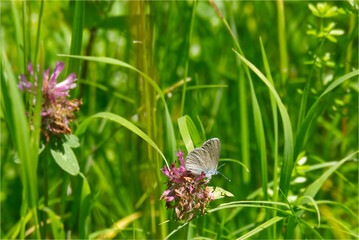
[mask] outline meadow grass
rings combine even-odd
[[[305,2],[267,1],[259,2],[239,1],[71,1],[55,2],[43,1],[1,2],[1,150],[1,239],[50,238],[59,239],[297,239],[338,239],[359,238],[358,204],[358,4],[354,1]],[[203,216],[199,211],[190,221],[178,220],[176,210],[165,208],[165,200],[159,200],[167,187],[163,168],[179,161],[176,153],[181,149],[186,155],[209,139],[215,137],[221,140],[221,155],[219,161],[227,163],[220,170],[230,181],[219,175],[213,176],[209,184],[215,197],[207,206]],[[48,65],[53,71],[56,61],[64,61],[66,68],[60,79],[76,72],[78,86],[70,92],[71,99],[83,99],[72,126],[72,133],[55,145],[45,142],[42,119],[43,75],[36,79],[27,68],[30,61],[42,73]],[[24,93],[19,90],[17,76],[23,73],[36,88]]]

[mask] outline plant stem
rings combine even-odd
[[[279,41],[280,61],[280,66],[281,78],[282,88],[284,89],[285,84],[288,77],[288,63],[287,48],[286,39],[285,24],[284,5],[283,0],[278,0],[277,3],[277,11],[278,37]]]
[[[191,19],[189,32],[187,45],[186,58],[185,68],[184,81],[182,94],[181,107],[181,112],[180,116],[183,116],[185,102],[186,88],[187,81],[186,81],[188,74],[189,56],[190,49],[191,43],[192,34],[193,30],[193,25],[195,16],[197,1],[195,0],[193,3]]]
[[[25,234],[26,220],[25,221],[26,217],[27,207],[28,207],[25,191],[23,191],[23,199],[21,207],[21,217],[20,234],[20,239],[24,239],[25,238]]]
[[[40,12],[39,15],[38,20],[38,24],[36,40],[35,55],[34,61],[36,64],[37,60],[38,53],[40,38],[41,21],[42,18],[44,5],[44,0],[41,0]]]
[[[35,228],[36,238],[38,239],[42,239],[41,236],[41,234],[39,230],[40,226],[38,219],[38,216],[37,209],[38,208],[34,207],[33,207],[32,211],[33,209],[34,220]]]
[[[50,151],[49,147],[46,147],[45,150],[44,159],[43,157],[44,170],[43,175],[44,173],[44,206],[45,208],[48,207],[48,159],[50,156]],[[47,229],[47,215],[44,211],[42,217],[43,224],[42,239],[46,239]]]

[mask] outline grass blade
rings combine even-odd
[[[219,161],[223,161],[234,162],[242,166],[247,172],[248,173],[250,172],[247,166],[241,162],[235,159],[225,158],[220,158]]]
[[[63,224],[59,218],[50,208],[44,207],[42,210],[46,212],[51,221],[52,232],[54,237],[54,239],[65,239],[65,235],[64,228]]]
[[[307,196],[313,198],[314,198],[324,183],[329,177],[332,173],[336,171],[341,165],[350,160],[356,155],[357,155],[359,151],[356,151],[340,161],[338,163],[331,167],[314,182],[309,186],[303,194],[303,196]],[[311,201],[307,198],[303,198],[299,203],[298,205],[302,205],[307,203]],[[302,210],[298,216],[302,216],[301,215],[303,212]]]
[[[188,152],[192,151],[194,149],[194,145],[191,138],[187,125],[186,120],[187,115],[182,117],[178,119],[178,124],[181,135],[187,151]]]
[[[85,132],[88,125],[92,119],[97,118],[102,118],[110,120],[115,122],[123,126],[131,131],[140,137],[144,140],[149,144],[159,153],[166,163],[167,166],[169,166],[167,161],[163,153],[152,139],[148,137],[149,136],[132,123],[126,119],[118,115],[108,112],[101,112],[89,117],[80,124],[76,132],[77,136],[82,134]]]
[[[273,156],[274,163],[273,170],[274,168],[273,175],[273,201],[277,201],[278,197],[278,193],[279,175],[277,170],[279,165],[278,158],[278,120],[277,105],[273,94],[269,91],[271,107],[272,111],[273,119],[274,143]],[[262,58],[267,78],[274,87],[274,84],[269,66],[268,61],[264,47],[262,41],[261,37],[260,39],[260,43],[261,47]],[[274,239],[276,239],[276,225],[274,225],[273,236]],[[273,212],[273,217],[276,216],[276,212]],[[283,79],[283,72],[282,74],[282,81]]]
[[[70,51],[70,55],[77,55],[81,54],[82,41],[85,10],[85,5],[86,1],[75,1],[74,14],[74,16],[72,28],[72,34]],[[67,75],[68,75],[73,72],[78,73],[79,73],[80,65],[80,60],[72,58],[70,58],[67,65]]]
[[[17,9],[16,6],[16,1],[11,1],[10,3],[11,5],[12,17],[13,25],[14,23],[15,35],[16,43],[18,51],[17,53],[17,57],[18,63],[17,61],[18,68],[18,72],[25,72],[26,67],[26,63],[24,69],[24,65],[23,65],[25,61],[24,58],[24,52],[21,50],[23,45],[22,33],[21,29],[20,20],[21,19]]]
[[[285,195],[287,195],[289,188],[290,181],[290,177],[292,172],[293,164],[293,135],[291,122],[287,111],[278,94],[268,79],[250,62],[244,57],[240,54],[234,50],[233,50],[248,67],[265,83],[273,95],[276,101],[282,118],[284,133],[284,159],[281,172],[280,183],[280,187]]]
[[[277,16],[278,34],[279,44],[280,66],[281,79],[282,81],[281,83],[283,87],[285,87],[288,76],[288,62],[286,38],[285,24],[284,5],[284,1],[282,0],[277,0]]]
[[[25,109],[18,89],[16,85],[15,77],[12,71],[5,52],[2,53],[1,78],[1,104],[3,111],[6,115],[7,124],[19,158],[21,161],[22,173],[23,189],[30,208],[33,210],[35,222],[35,225],[38,226],[37,213],[36,209],[38,192],[37,191],[37,180],[35,164],[33,162],[31,158],[29,130],[28,126],[28,122],[25,115]],[[40,238],[38,229],[36,228],[37,237]]]
[[[308,198],[310,202],[311,202],[314,207],[317,214],[318,222],[318,228],[320,228],[320,222],[321,222],[320,218],[321,220],[319,208],[313,197],[309,196],[305,196],[302,198]]]
[[[93,61],[101,63],[105,63],[119,66],[130,69],[136,72],[142,76],[143,76],[145,80],[149,82],[156,91],[160,97],[164,105],[165,109],[165,118],[167,133],[167,138],[170,151],[173,155],[172,154],[172,159],[176,159],[175,150],[176,152],[176,147],[174,130],[171,118],[165,98],[163,92],[155,81],[150,77],[136,68],[122,61],[116,59],[105,57],[80,56],[68,55],[58,54],[58,56],[68,57],[73,58],[81,59],[89,61]]]
[[[191,45],[191,41],[193,29],[194,22],[196,10],[197,2],[196,0],[193,1],[192,12],[191,17],[190,26],[187,43],[186,60],[185,66],[184,79],[187,79],[188,74],[189,56],[190,49]],[[185,102],[186,91],[187,81],[184,81],[183,86],[182,96],[181,103],[181,110],[180,115],[183,115]]]
[[[252,236],[260,232],[274,224],[284,219],[285,218],[281,217],[277,216],[269,220],[257,227],[241,237],[236,240],[243,240],[247,239]]]
[[[40,36],[41,24],[43,12],[44,6],[44,0],[41,0],[40,10],[38,20],[38,25],[36,38],[35,53],[34,62],[35,64],[38,60],[37,59],[38,53],[40,42]],[[40,72],[42,72],[41,70]]]
[[[188,152],[192,151],[195,147],[199,147],[203,144],[203,140],[200,136],[198,131],[194,123],[191,118],[187,115],[178,119],[178,123],[181,135],[184,142],[187,150]]]
[[[358,75],[359,75],[359,70],[355,70],[333,81],[323,92],[316,100],[310,108],[303,122],[299,127],[300,127],[296,136],[296,140],[294,152],[294,157],[296,158],[299,154],[302,148],[306,142],[308,132],[313,122],[325,107],[322,103],[322,99],[329,93],[345,81],[350,79]]]

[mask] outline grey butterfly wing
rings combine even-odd
[[[203,172],[207,172],[206,173],[210,170],[210,166],[209,162],[211,158],[210,153],[204,149],[202,148],[195,148],[186,156],[185,163],[186,169],[197,175],[199,175]]]
[[[207,140],[202,146],[201,148],[208,152],[210,156],[210,160],[207,161],[211,161],[209,171],[212,173],[216,172],[217,166],[218,168],[218,163],[221,149],[220,142],[218,138],[214,138]]]

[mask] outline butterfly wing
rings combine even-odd
[[[213,174],[216,172],[218,165],[219,158],[221,149],[220,142],[221,141],[217,138],[214,138],[207,140],[202,146],[201,148],[208,152],[211,158],[206,161],[210,161],[209,166],[210,164],[209,171],[212,175]]]
[[[211,168],[209,163],[211,158],[210,153],[201,147],[202,148],[196,148],[191,151],[186,157],[185,162],[186,169],[197,175],[199,175],[203,172],[207,173]]]

